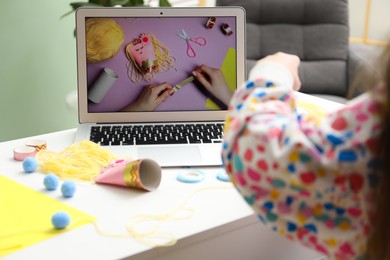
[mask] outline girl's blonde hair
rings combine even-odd
[[[381,56],[379,65],[373,77],[377,84],[383,84],[385,88],[385,98],[382,97],[381,112],[381,125],[382,129],[380,139],[378,143],[380,164],[377,170],[377,172],[379,179],[379,184],[375,191],[375,197],[376,201],[375,208],[375,219],[371,226],[371,231],[367,245],[369,260],[390,260],[390,209],[389,205],[390,197],[390,108],[389,110],[390,102],[390,43]]]

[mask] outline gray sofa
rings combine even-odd
[[[247,22],[246,28],[247,52],[247,71],[261,58],[279,51],[299,55],[301,62],[299,73],[302,83],[301,91],[310,94],[314,94],[337,101],[345,102],[356,71],[366,66],[366,61],[361,59],[362,55],[354,53],[349,42],[348,0],[247,0],[243,1],[233,0],[216,0],[216,6],[241,6],[246,10]],[[360,91],[355,91],[355,96]]]

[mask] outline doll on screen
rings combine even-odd
[[[150,81],[153,77],[153,75],[161,72],[168,71],[172,68],[174,68],[173,63],[175,59],[171,56],[170,56],[168,48],[159,41],[151,34],[142,34],[137,38],[127,44],[125,50],[128,61],[127,65],[128,71],[128,76],[131,81],[135,83],[143,80]]]

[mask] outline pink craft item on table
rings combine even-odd
[[[120,159],[112,162],[107,166],[101,169],[100,173],[94,180],[96,183],[130,187],[144,190],[149,191],[155,190],[159,186],[161,179],[161,169],[159,165],[154,161],[149,159],[137,160],[124,159]]]
[[[18,161],[22,161],[28,157],[34,157],[36,153],[36,149],[33,147],[26,146],[22,146],[20,147],[16,147],[13,152],[14,152],[14,160]]]

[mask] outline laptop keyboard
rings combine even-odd
[[[90,140],[103,146],[112,145],[140,145],[163,144],[188,144],[211,143],[221,143],[223,135],[223,123],[203,123],[201,124],[172,124],[140,125],[116,125],[112,126],[104,125],[91,127]]]

